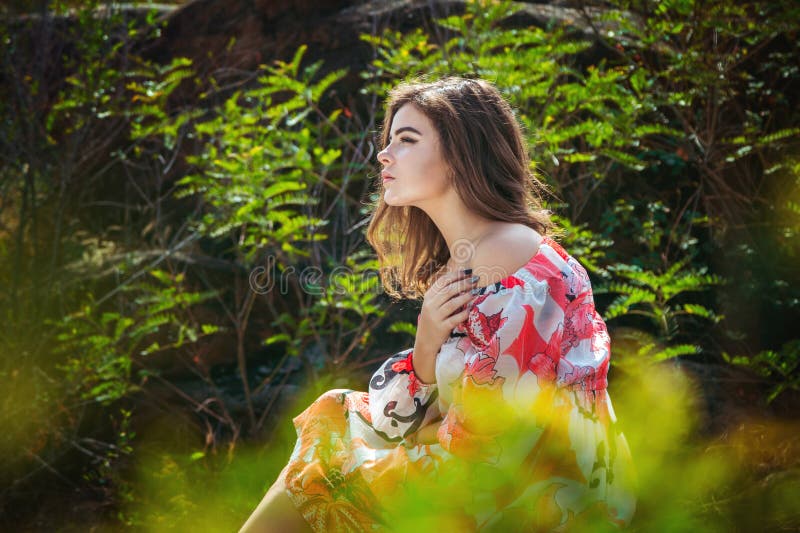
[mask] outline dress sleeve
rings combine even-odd
[[[537,280],[508,287],[497,285],[473,300],[464,328],[466,335],[463,344],[465,356],[463,374],[453,385],[453,399],[436,436],[445,450],[456,456],[472,461],[497,463],[505,444],[531,440],[532,427],[541,427],[553,400],[553,390],[556,382],[564,315],[563,308],[551,294],[564,293],[564,283],[557,273],[542,281]]]
[[[425,384],[417,378],[413,369],[413,348],[393,354],[373,375],[369,384],[369,408],[373,427],[386,440],[396,442],[415,432],[421,427],[431,421],[440,417],[438,406],[438,388],[436,383]]]

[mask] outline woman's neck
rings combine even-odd
[[[505,222],[489,220],[468,209],[453,191],[453,196],[444,198],[437,206],[424,209],[437,227],[442,235],[450,252],[452,267],[468,267],[481,241],[494,231]]]

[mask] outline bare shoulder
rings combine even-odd
[[[542,237],[537,231],[521,224],[504,224],[481,241],[475,253],[473,264],[473,274],[479,276],[478,286],[486,286],[497,282],[516,272],[528,263],[533,256],[537,253]]]

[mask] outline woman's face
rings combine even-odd
[[[388,173],[394,179],[382,180],[384,191],[384,201],[390,206],[402,206],[413,205],[425,210],[436,205],[437,199],[441,199],[450,187],[447,180],[447,166],[441,154],[439,135],[426,115],[420,111],[412,104],[404,104],[395,114],[391,125],[389,143],[376,157],[383,166],[383,177]]]

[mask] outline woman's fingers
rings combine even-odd
[[[454,282],[469,279],[472,275],[471,269],[467,271],[459,269],[457,270],[449,271],[439,276],[432,285],[437,292],[448,289]]]
[[[464,287],[464,292],[457,292],[439,295],[439,297],[434,299],[435,314],[438,314],[440,319],[447,318],[460,308],[462,307],[474,297],[472,293],[472,284]]]
[[[479,278],[475,276],[464,281],[457,282],[452,284],[448,291],[446,303],[466,295],[472,296],[472,291],[475,287]]]
[[[443,289],[439,294],[444,295],[444,300],[446,301],[474,288],[479,280],[479,276],[472,276],[455,280],[445,287]]]
[[[422,308],[422,316],[426,325],[420,323],[418,328],[430,333],[438,332],[442,335],[448,335],[451,329],[466,319],[468,315],[466,304],[474,297],[472,291],[479,280],[479,276],[473,276],[470,271],[459,270],[444,273],[434,282],[424,296]]]
[[[449,299],[473,286],[477,281],[477,276],[473,276],[449,274],[445,274],[429,288],[424,297],[424,303],[429,304],[434,308],[439,308],[446,303]]]
[[[472,298],[472,290],[476,285],[479,279],[477,275],[468,277],[454,278],[443,290],[436,294],[430,296],[429,298],[438,310],[442,319],[451,317],[453,313],[457,311]]]
[[[474,288],[479,280],[479,278],[477,275],[469,278],[459,280],[456,282],[452,283],[448,290],[452,295],[457,295],[467,290]]]
[[[446,314],[448,318],[452,318],[454,313],[460,313],[466,311],[466,304],[474,297],[468,290],[468,292],[458,295],[454,297],[446,303]]]
[[[449,317],[446,321],[446,323],[450,330],[455,328],[469,319],[469,309],[465,308]]]

